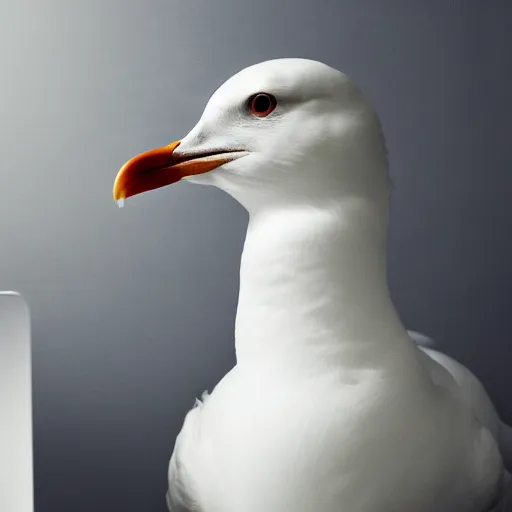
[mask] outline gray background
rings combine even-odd
[[[275,57],[298,56],[319,59],[352,75],[378,107],[386,132],[395,186],[390,257],[391,289],[405,324],[435,337],[442,348],[471,367],[484,382],[504,418],[511,422],[512,242],[511,173],[512,1],[488,1],[234,0],[60,0],[3,0],[0,4],[0,288],[21,290],[31,305],[33,328],[36,512],[164,511],[167,462],[185,413],[204,388],[211,388],[234,362],[232,334],[238,287],[238,267],[247,218],[241,207],[218,189],[183,184],[135,198],[121,211],[111,201],[112,182],[119,167],[129,156],[183,136],[196,122],[211,92],[234,72],[253,63]]]

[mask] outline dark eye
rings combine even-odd
[[[257,93],[249,98],[249,102],[248,103],[249,109],[254,116],[261,117],[265,117],[269,115],[275,108],[277,104],[276,98],[272,95],[267,93]]]

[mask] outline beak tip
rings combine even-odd
[[[121,208],[124,204],[124,202],[126,198],[126,192],[120,184],[118,184],[116,179],[116,182],[113,189],[113,199]]]

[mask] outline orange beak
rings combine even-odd
[[[196,175],[208,172],[235,159],[241,155],[244,151],[223,150],[191,154],[183,154],[177,155],[175,151],[182,141],[176,141],[166,146],[145,152],[134,157],[124,164],[118,173],[114,183],[113,196],[120,205],[126,198],[169,185],[189,176]]]

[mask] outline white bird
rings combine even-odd
[[[508,477],[499,448],[501,423],[481,385],[470,372],[442,354],[412,342],[390,299],[386,274],[386,254],[390,189],[387,154],[379,120],[373,108],[349,78],[323,63],[302,59],[277,59],[246,68],[225,82],[211,97],[198,124],[181,140],[133,158],[120,169],[114,185],[114,198],[122,204],[125,198],[182,180],[217,186],[238,200],[249,211],[249,224],[240,268],[240,288],[235,335],[237,364],[187,415],[169,464],[168,508],[173,512],[484,512],[503,511]],[[472,389],[481,394],[474,400]]]

